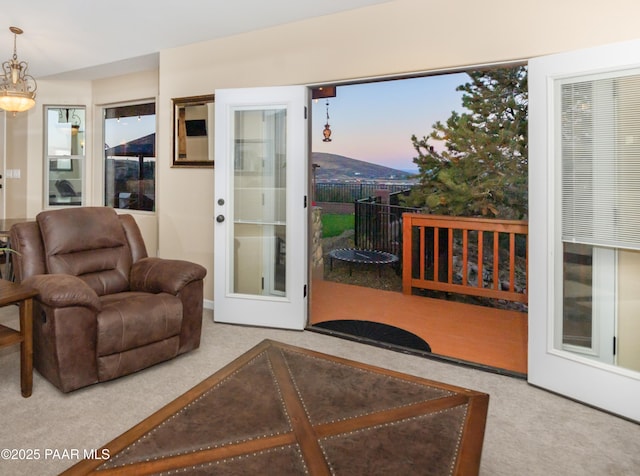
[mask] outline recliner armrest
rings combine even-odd
[[[202,266],[198,264],[181,260],[173,260],[154,257],[148,257],[140,260],[133,264],[130,276],[130,287],[132,291],[138,291],[154,293],[164,292],[176,295],[180,292],[182,288],[191,282],[203,279],[206,275],[206,269]]]
[[[95,291],[90,287],[81,279],[75,276],[59,274],[40,274],[28,277],[22,283],[38,291],[37,299],[44,304],[56,308],[78,306],[90,308],[95,312],[101,311],[101,303]]]

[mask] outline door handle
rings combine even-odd
[[[224,222],[225,218],[224,215],[221,214],[217,216],[216,219],[217,222],[220,223]]]

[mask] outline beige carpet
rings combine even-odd
[[[316,350],[356,361],[480,391],[491,395],[480,472],[482,476],[521,475],[635,475],[640,465],[640,426],[530,386],[525,381],[434,361],[310,332],[283,331],[214,324],[210,312],[205,312],[202,343],[199,350],[131,376],[63,394],[35,373],[33,395],[25,400],[20,394],[18,350],[0,350],[0,449],[38,450],[41,458],[26,460],[0,460],[0,475],[56,475],[79,461],[72,451],[90,451],[113,439],[179,396],[253,347],[266,338]],[[17,309],[1,309],[0,323],[16,323]]]

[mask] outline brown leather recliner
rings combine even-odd
[[[103,207],[80,207],[69,209],[44,211],[37,215],[36,221],[14,225],[10,232],[11,247],[19,253],[13,257],[16,280],[37,289],[38,295],[34,301],[34,367],[48,380],[61,390],[67,392],[95,383],[109,380],[138,371],[198,347],[200,342],[203,305],[203,279],[206,274],[205,268],[195,263],[149,257],[138,226],[131,215],[118,215],[114,209]]]

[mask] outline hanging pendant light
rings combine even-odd
[[[323,134],[323,142],[331,142],[332,140],[330,137],[332,133],[329,122],[329,102],[327,99],[326,106],[326,123],[324,127]]]
[[[17,36],[23,33],[22,29],[13,26],[9,28],[14,35],[14,46],[13,55],[11,59],[2,63],[2,68],[4,75],[0,77],[0,109],[14,113],[26,111],[35,105],[35,93],[37,86],[35,79],[27,73],[28,65],[27,61],[19,61],[17,56],[16,45],[16,40]]]

